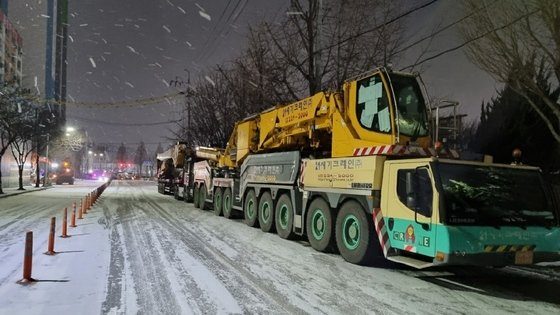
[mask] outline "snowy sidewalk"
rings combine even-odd
[[[76,219],[77,227],[68,229],[69,238],[61,238],[61,219],[57,218],[54,250],[57,254],[53,256],[45,255],[48,247],[48,232],[46,228],[34,230],[33,250],[32,277],[38,281],[26,285],[21,285],[15,282],[22,279],[23,244],[25,240],[21,239],[21,246],[15,245],[5,250],[11,251],[8,261],[2,261],[3,268],[9,268],[0,273],[0,314],[100,314],[108,276],[110,249],[109,235],[102,208],[95,205],[80,219]]]
[[[3,194],[0,194],[0,198],[3,198],[16,195],[33,192],[36,191],[44,190],[49,188],[53,186],[49,186],[43,187],[44,186],[36,187],[33,185],[28,185],[23,187],[26,190],[18,190],[18,187],[15,187],[3,188]]]

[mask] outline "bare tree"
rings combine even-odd
[[[122,164],[128,163],[127,162],[127,158],[128,159],[126,148],[122,142],[117,151],[116,157],[117,163]]]
[[[382,66],[395,62],[398,57],[396,53],[402,42],[404,27],[404,20],[394,19],[401,10],[393,1],[379,0],[334,1],[330,2],[315,0],[291,0],[291,13],[282,25],[267,25],[270,45],[275,48],[275,55],[294,71],[284,83],[291,86],[287,90],[296,91],[297,98],[313,94],[327,87],[339,88],[344,80],[377,66]],[[306,89],[307,93],[302,94],[302,88]]]
[[[465,15],[473,14],[472,20],[462,28],[463,35],[469,44],[467,54],[472,61],[499,81],[505,83],[517,93],[522,96],[548,127],[556,141],[560,143],[560,103],[551,98],[544,88],[555,90],[559,88],[560,74],[560,2],[555,0],[497,1],[488,6],[483,2],[471,0],[465,4]],[[547,81],[549,85],[544,87],[538,84],[539,77],[546,77],[549,72],[555,76]],[[536,103],[535,96],[542,101]]]
[[[188,98],[193,114],[190,127],[184,122],[178,123],[173,134],[177,139],[194,138],[193,144],[223,146],[227,143],[235,122],[278,104],[284,104],[309,96],[328,87],[339,89],[345,80],[378,66],[390,63],[397,59],[403,31],[403,20],[398,18],[399,9],[392,1],[384,0],[327,1],[317,0],[292,0],[290,11],[278,24],[261,24],[250,29],[248,46],[239,58],[226,65],[220,65],[196,83]]]
[[[0,98],[0,136],[1,140],[0,155],[0,162],[7,149],[10,148],[18,166],[19,180],[19,189],[23,189],[23,169],[27,158],[33,150],[38,151],[39,145],[39,141],[35,140],[39,137],[39,128],[38,130],[40,107],[34,103],[29,90],[19,88],[18,86],[10,83],[6,83],[1,87]],[[0,170],[0,193],[3,193],[2,189],[1,174]]]
[[[143,141],[142,140],[135,152],[134,161],[137,166],[137,174],[140,175],[142,174],[142,166],[145,160],[147,159],[148,155],[145,145]]]
[[[2,158],[13,142],[18,138],[12,125],[13,122],[16,121],[18,116],[17,111],[17,107],[13,101],[17,92],[15,88],[8,86],[2,86],[2,95],[0,98],[0,194],[4,193],[2,187],[2,177],[1,166]]]

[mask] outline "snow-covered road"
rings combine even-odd
[[[48,190],[0,199],[0,314],[231,314],[512,314],[560,314],[560,272],[558,267],[520,268],[453,268],[419,271],[401,267],[375,268],[349,264],[338,255],[315,252],[305,240],[288,241],[247,226],[239,219],[229,220],[195,208],[190,204],[157,193],[156,183],[139,181],[114,181],[83,220],[78,220],[78,227],[69,229],[70,238],[55,238],[55,256],[42,255],[46,251],[50,217],[57,216],[57,235],[59,235],[62,209],[94,189],[100,183],[80,182],[73,186],[57,186]],[[15,284],[22,276],[22,265],[25,231],[34,231],[33,277],[40,281],[26,286]]]

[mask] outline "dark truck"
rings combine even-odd
[[[74,183],[74,181],[75,171],[73,165],[70,160],[71,159],[65,158],[62,162],[60,166],[57,170],[53,176],[53,181],[58,185],[62,185],[63,183],[67,183],[71,185],[75,184]]]

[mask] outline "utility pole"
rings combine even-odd
[[[40,169],[39,165],[40,161],[40,150],[39,152],[40,145],[39,147],[40,137],[38,132],[39,122],[39,117],[38,110],[36,107],[35,111],[36,117],[35,129],[36,149],[36,181],[35,186],[37,189],[40,185]]]
[[[322,48],[321,37],[321,22],[322,4],[322,0],[314,0],[317,1],[317,11],[316,15],[315,26],[316,32],[314,40],[315,44],[314,45],[315,50],[314,53],[315,60],[314,62],[315,66],[315,70],[316,90],[315,92],[322,90],[322,80],[321,69],[322,65],[321,60],[321,52]]]
[[[190,71],[186,68],[183,70],[187,72],[187,83],[179,76],[169,82],[169,86],[180,87],[186,84],[185,90],[178,93],[185,95],[185,102],[187,114],[187,129],[186,131],[187,143],[192,146],[191,125],[191,104],[189,100],[190,94]]]
[[[187,110],[187,141],[191,146],[192,144],[191,129],[191,104],[189,100],[190,94],[189,96],[190,80],[190,71],[186,68],[183,70],[186,71],[188,76],[187,77],[187,84],[185,90],[185,99]]]

